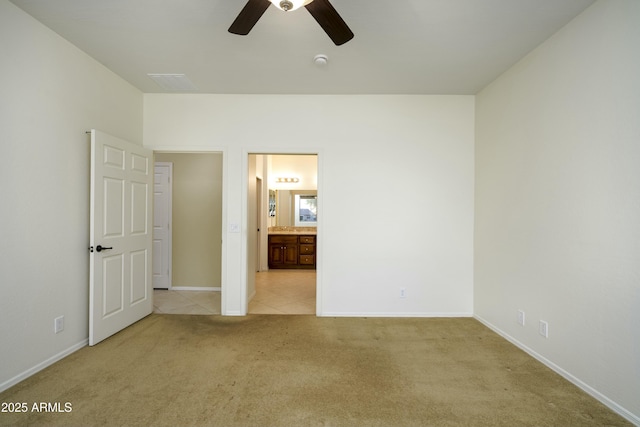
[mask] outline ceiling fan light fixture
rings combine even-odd
[[[337,47],[353,39],[354,34],[333,6],[331,5],[330,0],[247,0],[247,2],[234,21],[228,31],[231,33],[244,36],[248,34],[267,9],[272,5],[284,11],[292,11],[304,6],[314,19],[331,39]]]
[[[269,0],[271,3],[281,10],[286,11],[291,11],[295,10],[312,2],[314,0]]]

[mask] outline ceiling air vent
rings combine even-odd
[[[160,87],[167,91],[174,92],[192,92],[198,90],[196,86],[187,78],[185,74],[147,74],[150,78],[156,82]]]

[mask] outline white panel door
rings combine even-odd
[[[168,162],[157,162],[154,166],[154,205],[153,238],[153,287],[156,289],[171,289],[171,284],[172,241],[171,236],[172,208],[172,188],[171,184],[173,163]]]
[[[90,291],[89,344],[94,345],[151,313],[153,308],[152,278],[152,210],[153,160],[151,151],[93,129],[91,135],[91,189],[90,212]]]

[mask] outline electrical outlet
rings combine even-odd
[[[543,337],[548,338],[548,324],[546,321],[540,320],[539,325],[539,332]]]
[[[61,316],[54,319],[54,331],[56,334],[62,332],[64,329],[64,316]]]
[[[524,326],[525,324],[525,312],[522,310],[518,310],[517,313],[517,321],[519,325]]]
[[[406,298],[406,288],[402,287],[401,289],[400,287],[400,298]]]

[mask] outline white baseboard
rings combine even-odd
[[[414,313],[412,312],[337,312],[323,312],[318,315],[318,317],[363,317],[396,318],[439,318],[444,317],[448,318],[465,317],[473,317],[473,313],[469,312],[451,313],[447,312],[442,313],[436,312],[431,313],[419,312]]]
[[[4,391],[24,380],[42,370],[48,367],[78,350],[88,345],[88,338],[70,347],[21,373],[10,379],[0,384],[0,392]]]
[[[640,416],[634,414],[590,386],[541,355],[517,340],[494,325],[479,316],[475,315],[474,318],[522,350],[560,375],[564,378],[578,387],[602,403],[609,408],[635,425],[640,426]]]
[[[221,291],[221,287],[199,287],[191,286],[193,287],[185,286],[173,286],[168,290],[181,291]]]
[[[229,311],[221,315],[226,316],[247,316],[248,313],[243,313],[239,311],[233,310],[235,311]]]

